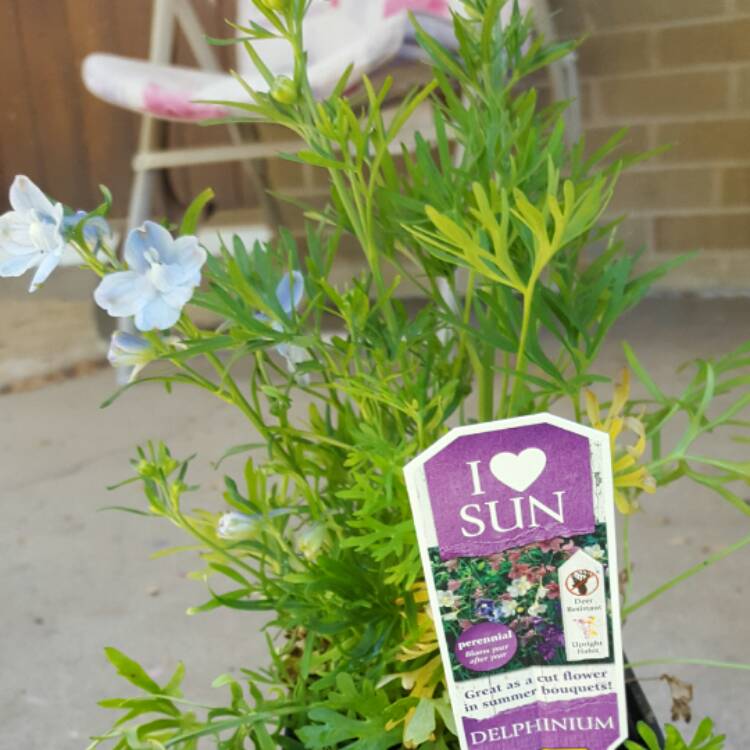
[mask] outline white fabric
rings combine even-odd
[[[304,25],[305,48],[308,55],[308,75],[315,95],[321,99],[330,94],[347,66],[354,65],[349,83],[356,84],[362,77],[398,55],[410,58],[421,56],[407,15],[411,9],[426,29],[448,47],[455,47],[450,12],[459,10],[460,0],[313,0]],[[232,75],[173,65],[161,65],[110,54],[96,53],[85,58],[82,73],[86,88],[96,96],[116,106],[170,120],[195,121],[224,117],[232,113],[231,107],[208,102],[246,102],[248,93]],[[273,74],[293,76],[293,61],[290,46],[284,40],[270,39],[253,42],[255,48]],[[237,48],[237,69],[251,88],[263,92],[269,88],[240,44]],[[266,21],[249,0],[238,0],[238,25],[247,25],[250,19],[266,25]],[[506,23],[512,11],[512,3],[508,2],[502,11]],[[523,13],[532,5],[533,0],[521,0],[519,4]]]
[[[194,101],[204,98],[203,92],[221,86],[228,76],[221,73],[213,73],[197,69],[173,65],[160,65],[141,60],[103,53],[94,53],[85,58],[82,69],[82,75],[85,86],[92,94],[113,105],[138,112],[151,114],[164,119],[196,121],[227,115],[227,108],[199,104]],[[246,96],[243,91],[243,96],[237,98],[244,100]]]
[[[200,101],[247,101],[247,94],[241,84],[230,75],[171,65],[161,65],[110,54],[96,53],[85,58],[82,71],[84,83],[91,93],[114,105],[166,119],[192,121],[225,116],[231,111],[228,107],[207,104]],[[332,7],[327,0],[316,0],[305,22],[305,48],[308,55],[308,76],[315,95],[322,98],[330,94],[347,66],[354,65],[350,81],[355,84],[361,77],[397,55],[403,44],[408,23],[405,13],[384,17],[380,0],[376,4],[366,3],[364,17],[362,0],[339,0],[339,6]],[[280,40],[260,40],[253,45],[274,74],[291,76],[294,67],[289,45]],[[241,46],[237,63],[242,60],[241,75],[252,89],[263,92],[269,88]]]

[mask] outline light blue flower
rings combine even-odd
[[[250,515],[237,512],[232,512],[221,515],[217,527],[217,535],[223,539],[233,541],[240,541],[250,539],[254,537],[258,530],[262,515],[258,514]]]
[[[276,287],[276,297],[282,309],[286,316],[291,316],[299,307],[304,294],[304,277],[300,272],[295,270],[290,273],[286,272]],[[294,372],[299,364],[310,359],[305,349],[293,344],[282,343],[275,346],[276,350],[286,361],[289,372]],[[270,324],[277,331],[284,330],[279,322],[275,321]],[[268,317],[261,313],[257,316],[259,320],[268,321]]]
[[[47,279],[60,262],[65,245],[65,240],[62,229],[64,209],[61,203],[52,203],[36,185],[27,176],[17,175],[10,188],[9,197],[12,210],[0,216],[0,277],[18,277],[31,268],[37,268],[28,291],[33,292]]]
[[[325,524],[321,523],[316,523],[307,527],[297,535],[297,547],[300,553],[309,561],[313,561],[326,543],[327,531]]]
[[[116,331],[112,336],[107,356],[108,360],[113,367],[126,367],[133,368],[130,378],[131,382],[144,367],[156,357],[153,347],[143,336],[122,331]]]
[[[95,291],[95,301],[113,317],[134,317],[136,328],[141,331],[166,330],[178,322],[183,307],[191,298],[195,289],[200,284],[201,268],[206,260],[206,253],[195,236],[184,236],[175,240],[165,228],[148,220],[143,226],[130,232],[125,243],[124,258],[130,270],[112,273],[104,277]]]
[[[276,288],[276,297],[282,309],[286,315],[291,315],[293,311],[299,308],[304,292],[304,276],[298,271],[295,270],[290,273],[285,273]]]
[[[238,512],[231,512],[221,515],[217,525],[217,535],[221,538],[230,541],[240,541],[252,539],[257,535],[266,516],[260,513],[251,515]],[[272,518],[290,514],[294,510],[285,508],[271,510],[267,517]]]
[[[88,220],[84,226],[83,233],[85,240],[91,248],[96,249],[103,243],[108,245],[112,244],[114,234],[108,222],[101,216],[93,216]],[[75,229],[79,222],[88,215],[85,211],[79,210],[72,214],[65,216],[63,223],[63,228],[66,232],[70,232]]]

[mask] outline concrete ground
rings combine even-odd
[[[109,494],[104,487],[129,475],[128,462],[134,446],[150,438],[166,440],[177,457],[198,452],[192,477],[203,485],[193,502],[203,507],[220,508],[220,477],[210,466],[226,445],[253,440],[239,416],[202,393],[179,390],[169,398],[157,387],[144,386],[102,411],[97,406],[113,389],[112,373],[103,371],[31,392],[0,396],[0,560],[0,723],[3,727],[1,746],[29,750],[81,750],[88,736],[108,727],[108,713],[94,704],[103,697],[129,695],[128,686],[113,674],[101,651],[112,644],[141,661],[157,679],[164,679],[181,658],[187,663],[187,695],[198,700],[223,700],[209,685],[215,676],[240,666],[258,666],[265,660],[260,618],[247,613],[219,611],[194,617],[184,616],[185,609],[206,599],[203,585],[186,577],[198,564],[189,553],[153,561],[151,553],[185,541],[179,532],[158,521],[99,509],[112,504],[139,506],[141,500],[134,486]],[[630,659],[695,657],[750,662],[748,639],[750,549],[746,549],[635,614],[625,628],[625,642]],[[749,300],[660,299],[648,301],[619,326],[602,359],[613,373],[625,363],[618,341],[628,338],[663,386],[676,385],[675,367],[691,357],[720,353],[748,338]],[[635,595],[646,593],[683,568],[750,532],[750,521],[703,490],[681,485],[646,499],[646,510],[634,521]],[[640,669],[641,678],[657,677],[666,671],[695,684],[695,716],[711,714],[730,738],[727,750],[744,750],[750,673],[678,666]],[[661,682],[644,683],[661,719],[668,720],[669,692]],[[714,455],[746,456],[747,448],[722,438],[709,443]],[[231,473],[238,463],[221,468]]]

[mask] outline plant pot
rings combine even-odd
[[[632,669],[628,668],[625,673],[626,681],[626,690],[628,717],[628,725],[629,739],[635,741],[641,740],[637,730],[637,724],[644,721],[655,733],[660,743],[664,743],[664,736],[655,714]],[[625,750],[625,746],[621,745],[621,750]]]

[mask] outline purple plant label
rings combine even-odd
[[[492,553],[557,536],[567,536],[592,531],[595,524],[590,450],[588,438],[552,424],[539,423],[521,427],[498,429],[477,434],[459,435],[442,450],[425,461],[424,467],[441,555],[444,559]]]
[[[616,562],[613,489],[608,435],[552,415],[542,414],[454,429],[406,466],[406,479],[449,693],[463,750],[568,748],[614,750],[627,736],[627,725]]]
[[[481,672],[491,671],[501,667],[508,663],[516,653],[518,643],[517,638],[513,630],[507,626],[500,623],[482,622],[470,627],[456,640],[455,653],[457,659],[463,666],[472,671]]]

